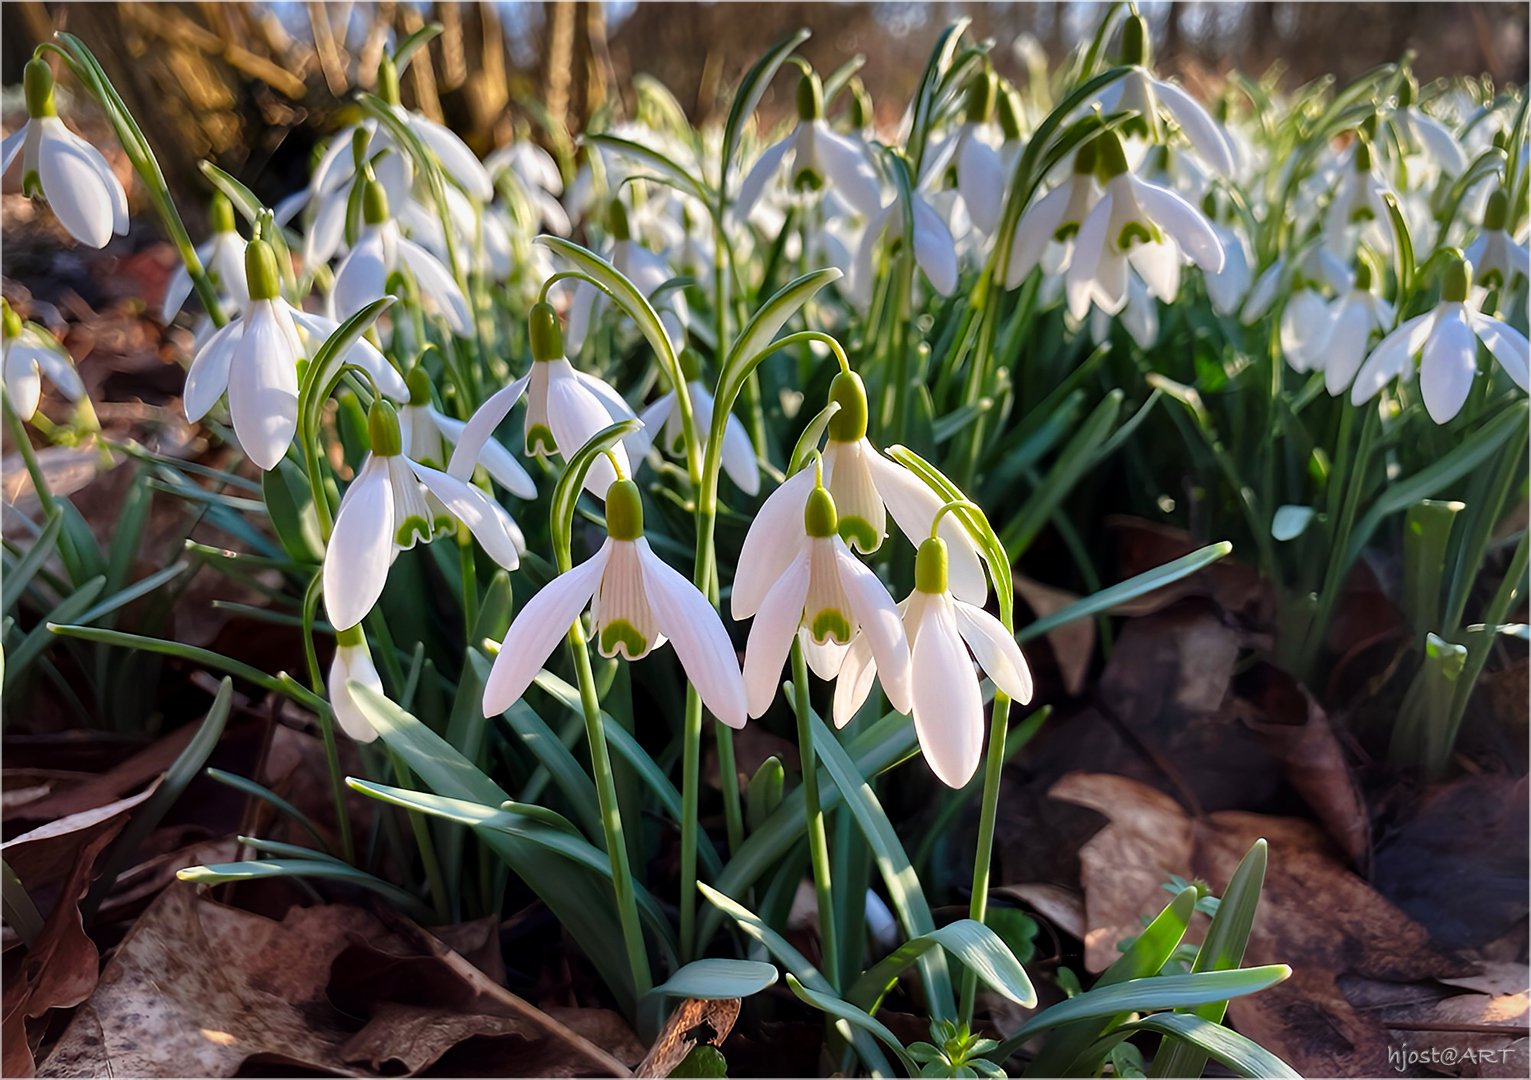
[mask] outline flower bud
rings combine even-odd
[[[57,116],[54,98],[54,81],[52,72],[45,60],[35,56],[26,65],[24,71],[25,98],[29,116],[36,118]]]
[[[921,592],[934,595],[946,592],[948,587],[948,550],[945,541],[938,536],[925,539],[918,548],[915,566],[915,589]]]
[[[392,404],[385,399],[377,398],[373,403],[368,413],[367,420],[368,432],[373,455],[377,457],[399,456],[402,452],[402,439],[397,412]]]
[[[1146,67],[1149,60],[1150,42],[1146,20],[1140,15],[1130,15],[1123,25],[1121,39],[1120,64],[1134,66]]]
[[[1103,182],[1108,181],[1117,176],[1127,173],[1129,169],[1123,146],[1119,137],[1114,131],[1105,131],[1093,141],[1097,154],[1097,171]]]
[[[398,106],[401,100],[399,77],[396,64],[392,56],[385,51],[379,62],[376,82],[378,95],[386,104]]]
[[[844,443],[857,441],[866,435],[868,416],[868,404],[863,380],[855,372],[841,371],[832,380],[829,396],[830,400],[839,404],[840,408],[830,419],[828,425],[828,435],[831,440]]]
[[[872,98],[859,78],[851,80],[849,87],[851,98],[850,112],[851,124],[854,130],[861,131],[872,125],[875,120],[875,111]]]
[[[550,304],[542,301],[533,306],[529,318],[529,335],[533,360],[540,362],[548,362],[564,357],[563,337],[557,313]]]
[[[1005,85],[1000,88],[997,100],[997,118],[1001,128],[1004,141],[1009,142],[1016,141],[1022,137],[1024,128],[1023,121],[1023,110],[1018,93],[1013,86]]]
[[[609,485],[606,495],[606,520],[608,535],[611,539],[622,541],[632,541],[643,537],[643,511],[640,491],[636,483],[629,479],[619,479]]]
[[[1489,196],[1482,221],[1482,228],[1486,231],[1502,231],[1507,229],[1509,216],[1509,202],[1508,195],[1503,187],[1499,187]]]
[[[997,92],[997,80],[993,71],[988,68],[975,74],[969,81],[965,109],[965,118],[968,123],[986,123],[992,118],[995,109]]]
[[[802,74],[796,89],[796,97],[797,113],[800,121],[810,121],[822,119],[824,115],[824,106],[822,85],[817,75],[811,71],[807,71]]]
[[[210,219],[213,232],[218,233],[228,233],[236,231],[236,223],[234,209],[230,200],[220,191],[215,191],[210,204]]]
[[[20,335],[23,328],[21,319],[6,300],[0,299],[0,314],[3,314],[3,335],[5,339],[14,339]]]
[[[1400,108],[1407,108],[1413,105],[1418,97],[1419,86],[1416,79],[1411,71],[1406,71],[1397,92],[1397,103]]]
[[[417,365],[411,369],[406,377],[406,382],[409,392],[409,405],[417,407],[427,406],[431,404],[431,385],[429,376],[423,366]]]
[[[387,192],[381,183],[375,179],[370,179],[365,182],[362,202],[363,220],[365,225],[372,226],[383,224],[390,219]]]
[[[608,208],[608,224],[614,241],[626,241],[631,238],[629,221],[625,207],[618,198],[612,198]]]
[[[821,486],[816,486],[810,493],[805,509],[805,531],[810,538],[821,539],[834,537],[838,530],[838,516],[833,498],[827,490]]]
[[[1466,302],[1470,291],[1472,276],[1471,268],[1463,258],[1456,256],[1451,259],[1443,273],[1441,298],[1443,302]]]
[[[253,301],[272,300],[280,294],[280,277],[276,256],[269,244],[259,239],[253,239],[246,245],[245,260],[249,299]]]

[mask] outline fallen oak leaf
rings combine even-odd
[[[687,999],[671,1013],[649,1053],[638,1066],[633,1075],[646,1078],[667,1078],[698,1045],[719,1046],[726,1038],[738,1017],[741,1006],[740,998],[726,999]]]

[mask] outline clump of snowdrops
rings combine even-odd
[[[272,209],[211,164],[213,233],[198,247],[186,232],[147,144],[83,42],[63,34],[26,69],[27,127],[5,140],[4,160],[79,243],[99,247],[126,228],[127,198],[101,156],[58,119],[47,56],[60,60],[104,109],[185,264],[162,312],[196,327],[184,407],[258,466],[260,481],[139,456],[251,549],[193,555],[232,574],[279,570],[272,616],[297,625],[308,659],[303,677],[254,670],[207,651],[111,628],[112,601],[43,609],[68,640],[186,656],[289,697],[316,717],[327,751],[339,830],[333,844],[299,812],[249,781],[225,777],[299,819],[313,847],[244,838],[259,859],[183,871],[196,882],[285,875],[357,884],[434,923],[502,911],[513,897],[538,896],[647,1037],[677,997],[749,997],[778,981],[826,1015],[826,1066],[938,1076],[998,1075],[1024,1044],[1041,1075],[1093,1074],[1135,1035],[1160,1035],[1155,1073],[1197,1076],[1210,1055],[1242,1075],[1290,1075],[1283,1062],[1220,1025],[1227,1000],[1284,979],[1285,967],[1239,968],[1266,861],[1258,844],[1227,889],[1198,950],[1179,947],[1200,898],[1185,887],[1090,991],[1042,1011],[999,1043],[972,1030],[980,990],[1033,1007],[1024,937],[997,932],[988,892],[1002,766],[1039,727],[1023,643],[1193,573],[1232,550],[1258,567],[1276,594],[1276,659],[1309,683],[1333,660],[1325,641],[1349,574],[1370,544],[1401,536],[1418,665],[1392,740],[1401,760],[1438,766],[1526,573],[1525,532],[1487,605],[1473,591],[1504,514],[1523,492],[1527,418],[1526,97],[1473,80],[1421,88],[1405,66],[1386,64],[1344,88],[1231,78],[1209,106],[1155,73],[1145,20],[1115,4],[1062,70],[1017,89],[995,75],[990,50],[957,23],[941,36],[897,131],[878,130],[855,62],[824,76],[794,55],[806,32],[776,44],[743,77],[724,126],[696,131],[662,86],[641,83],[635,118],[598,124],[557,160],[524,134],[482,162],[454,133],[401,106],[398,77],[431,30],[398,43],[301,190]],[[49,334],[5,311],[4,406],[45,508],[37,546],[58,544],[67,510],[48,491],[21,424],[36,413],[40,376],[79,399],[79,379]],[[1206,547],[1103,590],[1088,540],[1092,505],[1189,522]],[[938,786],[937,834],[976,801],[977,835],[958,840],[971,877],[940,875],[928,842],[911,859],[880,803],[892,771]],[[1090,596],[1018,629],[1012,569],[1048,528]],[[911,971],[932,1039],[906,1048],[875,1014]],[[749,723],[788,732],[799,755],[740,773],[732,738]],[[346,789],[403,809],[409,828],[352,835]],[[783,934],[803,877],[815,887],[818,956],[810,962]],[[789,92],[794,113],[772,131],[754,113],[769,87]],[[968,898],[968,918],[935,925],[931,886]],[[59,547],[76,588],[90,579],[77,539]],[[366,775],[341,774],[341,738],[358,742]],[[655,853],[678,850],[678,873],[660,877]],[[715,788],[720,830],[700,827]]]

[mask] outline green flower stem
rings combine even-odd
[[[299,440],[302,446],[306,471],[322,541],[327,547],[333,528],[333,517],[323,482],[317,425],[313,423],[310,417],[300,416]]]
[[[478,617],[478,593],[476,581],[476,563],[471,530],[459,520],[456,529],[456,540],[459,551],[463,612],[466,644],[470,648],[474,645],[473,637]]]
[[[816,759],[811,726],[807,667],[800,639],[794,636],[791,653],[794,706],[796,716],[808,835],[819,918],[822,959],[821,970],[832,983],[838,983],[840,972],[834,913],[831,867],[824,819],[820,804]]]
[[[0,393],[0,403],[3,407],[5,419],[39,498],[40,504],[46,518],[54,514],[56,505],[51,491],[37,459],[24,423],[13,409],[8,396]]]
[[[449,924],[452,920],[446,884],[429,825],[424,814],[409,809],[406,814],[420,854],[436,914],[442,925]],[[414,784],[409,768],[392,746],[386,746],[388,754],[398,785],[403,788],[412,788]]]
[[[683,728],[682,774],[681,843],[680,947],[684,963],[694,959],[701,943],[695,941],[697,861],[697,842],[700,778],[700,745],[702,726],[702,705],[695,688],[688,682]]]
[[[353,836],[346,806],[346,786],[339,760],[333,712],[327,705],[316,709],[330,782],[343,858],[348,863],[355,865],[355,850]],[[322,584],[322,572],[316,569],[304,595],[302,636],[310,683],[315,693],[322,699],[326,697],[326,687],[314,644],[314,625]]]
[[[1482,671],[1498,633],[1497,629],[1524,592],[1528,562],[1528,537],[1531,531],[1523,529],[1510,565],[1484,616],[1483,629],[1471,638],[1467,645],[1468,652],[1464,668],[1457,680],[1455,691],[1445,729],[1447,733],[1443,745],[1448,748],[1453,746],[1474,687]]]
[[[567,639],[576,670],[607,852],[610,860],[620,922],[633,979],[635,998],[641,1001],[653,985],[637,909],[634,881],[630,867],[612,766],[601,717],[601,709],[582,625],[577,620],[570,628]]]
[[[1303,644],[1296,671],[1300,681],[1309,683],[1334,609],[1350,567],[1346,554],[1364,492],[1372,449],[1380,427],[1379,413],[1374,405],[1363,405],[1366,412],[1357,450],[1346,474],[1344,502],[1330,548],[1330,556],[1322,586]]]
[[[985,923],[991,871],[992,851],[997,819],[997,809],[1003,767],[1005,763],[1010,700],[1006,694],[996,690],[992,705],[978,838],[974,861],[969,918],[980,923]],[[964,969],[960,997],[960,1019],[971,1027],[977,989],[976,973],[970,967]],[[1014,606],[1013,589],[997,589],[1000,620],[1008,632],[1014,635]]]

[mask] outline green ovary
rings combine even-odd
[[[1153,243],[1157,239],[1153,232],[1143,223],[1135,221],[1130,221],[1123,226],[1118,238],[1118,245],[1121,250],[1128,251],[1134,242]]]
[[[880,545],[879,537],[869,522],[859,516],[839,516],[838,525],[838,532],[848,545],[854,547],[863,554],[868,554],[876,550]]]
[[[599,643],[601,654],[610,657],[617,655],[619,648],[627,659],[632,660],[644,655],[648,647],[648,641],[628,620],[619,618],[603,626],[600,632]]]
[[[557,445],[549,428],[541,424],[535,424],[527,429],[525,442],[527,454],[557,454]]]
[[[842,612],[832,609],[825,609],[817,614],[812,620],[809,627],[813,639],[816,643],[823,644],[832,639],[841,644],[846,644],[850,641],[852,634],[848,619]]]

